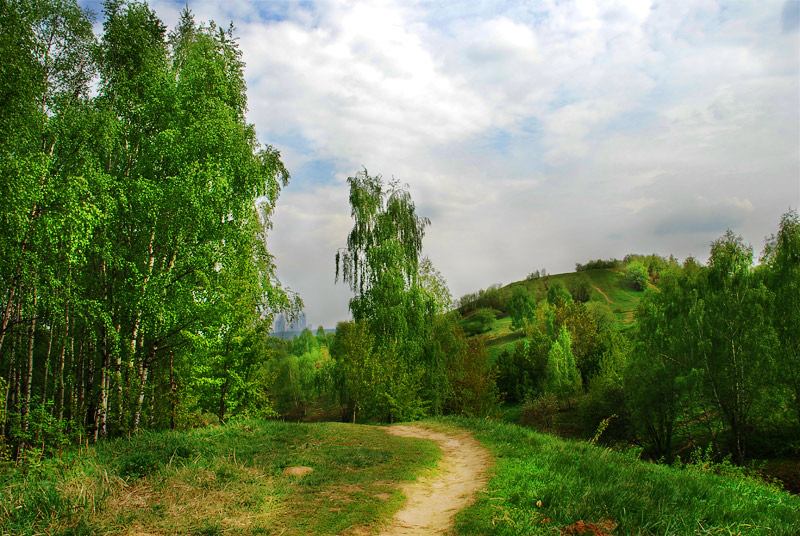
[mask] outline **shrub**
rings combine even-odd
[[[542,430],[547,430],[552,429],[555,423],[555,417],[559,411],[559,400],[553,393],[546,393],[535,400],[526,402],[523,407],[520,420],[523,425],[536,427]]]
[[[591,285],[588,279],[585,275],[580,275],[582,276],[570,278],[567,282],[567,289],[575,302],[585,303],[589,301],[591,296]]]
[[[490,330],[496,317],[496,311],[490,308],[481,308],[474,313],[470,319],[470,323],[468,324],[466,329],[469,335],[484,333]]]

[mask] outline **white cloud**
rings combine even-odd
[[[278,145],[294,177],[279,201],[269,242],[282,278],[305,298],[312,322],[330,326],[347,315],[347,288],[332,286],[334,250],[345,243],[350,224],[345,178],[366,165],[369,170],[409,183],[420,213],[432,217],[424,247],[457,296],[498,281],[510,282],[544,266],[550,273],[572,269],[575,262],[648,251],[703,257],[724,224],[732,226],[758,249],[764,236],[775,231],[781,211],[800,205],[800,32],[786,30],[783,0],[661,2],[630,0],[563,2],[555,0],[509,6],[394,1],[283,3],[190,1],[198,20],[236,21],[246,66],[250,115],[262,140]],[[174,24],[184,1],[159,0],[153,4],[168,24]],[[270,9],[278,20],[261,20]]]

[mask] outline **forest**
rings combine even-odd
[[[33,451],[50,453],[72,442],[131,433],[142,427],[193,426],[208,412],[221,420],[238,411],[270,413],[260,364],[266,354],[271,311],[296,308],[298,298],[279,284],[266,243],[272,209],[289,176],[275,148],[259,146],[253,126],[245,121],[246,98],[241,55],[230,29],[196,24],[188,9],[171,33],[145,3],[105,2],[102,38],[95,39],[89,14],[70,1],[13,1],[0,5],[3,110],[0,126],[0,180],[2,323],[0,327],[0,423],[3,429],[3,456],[17,458]]]
[[[291,177],[277,148],[259,145],[253,125],[246,122],[247,99],[242,58],[232,27],[196,23],[187,7],[171,32],[145,3],[106,0],[101,37],[94,37],[91,15],[70,1],[20,0],[0,3],[2,75],[0,79],[0,214],[3,232],[0,236],[0,459],[12,464],[54,455],[71,445],[133,435],[142,430],[188,429],[251,418],[392,423],[448,414],[514,421],[542,430],[638,448],[650,459],[667,462],[699,456],[742,464],[755,457],[796,456],[800,447],[800,222],[797,211],[787,211],[759,254],[731,230],[712,242],[707,263],[654,255],[590,261],[565,280],[536,269],[526,280],[471,293],[454,302],[444,278],[422,251],[429,220],[418,214],[408,186],[361,169],[348,179],[353,228],[335,254],[335,277],[352,290],[351,320],[339,323],[334,334],[307,330],[289,342],[269,337],[273,314],[301,310],[301,298],[280,283],[266,242],[278,196]],[[591,274],[617,278],[638,303],[621,319],[593,288]],[[502,324],[511,343],[490,352],[488,335]]]

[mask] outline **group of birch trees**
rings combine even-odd
[[[5,444],[20,453],[20,447],[52,445],[67,432],[97,438],[152,425],[173,425],[181,410],[205,409],[224,419],[231,408],[241,408],[245,401],[266,402],[252,377],[258,373],[257,354],[263,350],[268,312],[289,307],[294,298],[277,282],[265,235],[277,196],[289,177],[275,149],[258,145],[253,126],[245,122],[246,98],[241,55],[231,29],[196,24],[188,9],[171,33],[145,3],[106,0],[101,38],[93,35],[93,15],[79,8],[74,0],[10,0],[0,2],[0,226],[0,420]]]

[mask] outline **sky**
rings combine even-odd
[[[282,283],[301,295],[310,324],[330,328],[348,317],[349,287],[334,283],[334,257],[352,227],[346,179],[362,169],[408,185],[419,215],[430,218],[423,250],[446,280],[454,298],[490,285],[521,280],[536,269],[554,273],[573,271],[576,263],[643,252],[707,260],[710,243],[730,228],[753,246],[757,259],[766,237],[776,232],[781,214],[800,206],[800,0],[672,1],[624,0],[465,1],[301,1],[189,0],[196,20],[235,25],[246,68],[249,116],[262,143],[279,148],[292,179],[279,198],[267,243]],[[154,0],[149,3],[168,26],[174,26],[186,1]],[[80,4],[102,15],[97,0],[79,0]]]

